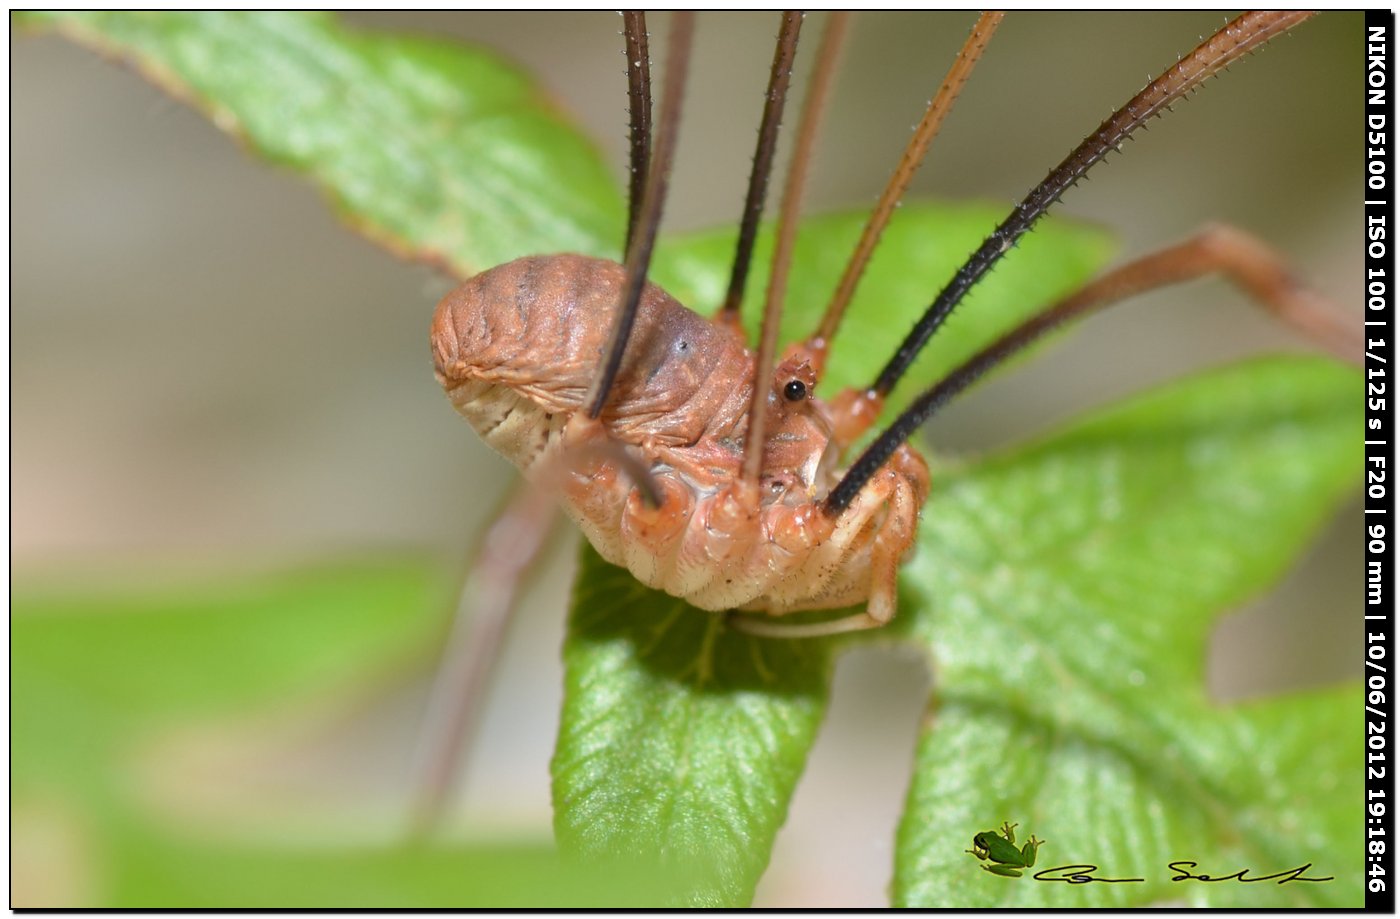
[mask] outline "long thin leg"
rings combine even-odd
[[[1241,288],[1254,303],[1340,358],[1360,364],[1362,353],[1361,331],[1344,323],[1340,308],[1298,280],[1278,254],[1254,237],[1236,228],[1212,225],[1180,244],[1144,256],[1105,274],[1068,297],[1037,314],[973,356],[916,399],[852,466],[825,502],[830,513],[839,513],[856,497],[864,483],[925,420],[987,372],[1059,326],[1146,291],[1218,273]]]
[[[523,578],[547,540],[554,517],[553,493],[525,482],[507,504],[506,509],[491,526],[470,567],[455,612],[451,634],[430,695],[427,715],[421,729],[413,800],[409,816],[408,837],[420,841],[432,834],[454,789],[466,749],[480,713],[482,698]]]
[[[739,314],[750,266],[759,220],[762,214],[777,145],[777,138],[786,101],[800,30],[805,15],[799,11],[787,11],[783,15],[766,95],[766,99],[746,195],[729,287],[724,302],[714,319],[737,327]]]
[[[627,10],[622,14],[623,40],[626,44],[627,66],[627,142],[629,146],[629,173],[627,177],[627,239],[623,246],[623,252],[630,251],[632,238],[637,236],[637,221],[641,219],[641,198],[647,188],[647,165],[651,160],[651,53],[647,46],[647,15],[640,10]]]
[[[627,272],[621,307],[615,321],[603,361],[584,402],[588,419],[598,419],[606,403],[608,394],[620,368],[624,351],[632,329],[645,281],[660,221],[679,121],[679,107],[683,94],[693,28],[693,12],[676,12],[672,16],[664,81],[661,116],[645,190],[638,232],[627,252],[626,265]]]
[[[828,18],[804,103],[797,139],[785,184],[758,348],[747,432],[743,480],[751,485],[758,482],[764,448],[768,395],[775,362],[779,326],[807,169],[849,23],[850,13],[833,11]]]
[[[645,507],[660,508],[663,498],[661,487],[646,465],[594,421],[538,460],[491,527],[474,555],[457,606],[451,634],[430,695],[427,715],[421,730],[409,830],[410,839],[427,838],[440,819],[469,750],[471,736],[524,574],[532,567],[557,517],[552,511],[571,472],[596,479],[598,464],[606,464],[632,481]]]
[[[629,176],[629,210],[624,252],[630,251],[640,216],[647,177],[651,146],[652,108],[650,62],[645,14],[641,11],[623,11],[625,51],[628,78],[630,171]]]
[[[1230,22],[1143,89],[1083,141],[1024,198],[962,266],[916,324],[869,389],[861,392],[850,391],[841,412],[852,419],[839,434],[855,438],[878,413],[878,407],[918,356],[923,346],[977,281],[1039,220],[1058,199],[1096,164],[1152,118],[1199,87],[1207,79],[1314,14],[1305,12],[1249,12]],[[912,434],[918,423],[907,424],[908,411],[892,428],[883,433],[848,471],[823,503],[827,513],[839,515],[900,443]]]
[[[1172,104],[1188,96],[1208,78],[1314,14],[1307,12],[1255,12],[1236,18],[1152,82],[1104,122],[1022,200],[953,277],[905,339],[870,388],[880,396],[888,395],[931,337],[975,283],[1038,221],[1061,196],[1111,151],[1119,148],[1132,134]]]
[[[946,116],[950,112],[966,81],[1005,14],[1001,12],[984,12],[979,17],[911,138],[895,170],[867,221],[856,247],[817,329],[807,343],[818,375],[822,374],[828,349],[879,239],[910,182],[922,163]]]

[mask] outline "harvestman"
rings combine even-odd
[[[646,27],[642,13],[624,13],[629,73],[631,183],[624,264],[575,255],[529,256],[479,274],[448,295],[435,310],[431,338],[436,374],[456,409],[535,484],[492,528],[465,592],[458,627],[434,691],[416,826],[425,830],[441,808],[506,614],[522,573],[543,542],[552,503],[558,498],[601,555],[646,583],[707,610],[767,613],[770,618],[730,613],[732,627],[760,636],[802,638],[881,626],[897,613],[897,566],[912,547],[928,486],[928,467],[906,441],[925,420],[987,371],[1060,325],[1145,290],[1219,272],[1244,289],[1258,304],[1345,360],[1360,360],[1360,339],[1328,302],[1296,280],[1268,247],[1239,230],[1217,226],[1110,271],[1012,329],[922,393],[849,465],[845,456],[879,416],[884,400],[964,296],[1087,171],[1150,120],[1220,71],[1313,14],[1252,12],[1231,21],[1112,114],[1020,201],[949,281],[868,389],[842,391],[827,403],[815,395],[833,337],[881,232],[1002,14],[983,13],[945,78],[878,203],[817,330],[777,358],[777,335],[805,171],[849,17],[833,13],[822,38],[782,197],[773,262],[757,351],[747,348],[738,318],[802,21],[799,13],[783,14],[727,298],[713,319],[702,319],[646,280],[674,150],[692,27],[692,14],[674,14],[654,143]],[[864,604],[864,611],[813,624],[774,622],[771,616]]]

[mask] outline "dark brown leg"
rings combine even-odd
[[[1124,142],[1178,100],[1187,97],[1211,77],[1314,14],[1306,11],[1249,11],[1230,22],[1144,88],[1089,135],[1024,198],[961,267],[904,340],[870,388],[882,396],[890,393],[930,338],[972,288],[1061,197],[1111,151],[1120,149]]]
[[[714,319],[738,329],[739,315],[759,222],[763,210],[777,145],[777,138],[786,101],[803,15],[801,11],[786,11],[783,16],[765,99],[765,104],[742,215],[734,262],[725,300]]]
[[[629,167],[628,222],[623,252],[630,250],[641,214],[642,200],[647,179],[651,148],[652,111],[650,61],[645,13],[641,11],[625,11],[623,15],[626,63],[628,80],[629,120]]]
[[[1253,236],[1232,227],[1211,225],[1182,243],[1149,254],[1113,270],[1024,322],[965,362],[916,399],[848,470],[847,474],[826,499],[829,511],[839,513],[858,493],[860,484],[873,475],[904,440],[936,411],[987,372],[1058,326],[1143,292],[1219,273],[1248,293],[1251,301],[1343,360],[1359,364],[1362,359],[1362,327],[1348,324],[1337,306],[1303,283],[1288,269],[1281,256]]]
[[[617,314],[603,359],[584,402],[588,418],[600,418],[610,390],[619,370],[640,301],[660,221],[679,121],[680,102],[683,95],[693,29],[693,13],[678,12],[673,14],[670,31],[659,128],[651,158],[637,229],[626,256],[626,274],[621,308]]]
[[[765,440],[768,395],[775,364],[778,332],[800,209],[802,190],[827,99],[849,24],[850,13],[833,11],[828,19],[819,48],[816,65],[811,76],[785,185],[774,247],[773,263],[766,292],[764,314],[758,343],[742,478],[751,492],[756,487],[760,476]]]

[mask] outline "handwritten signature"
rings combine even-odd
[[[1333,877],[1308,877],[1303,874],[1314,866],[1310,862],[1294,868],[1263,876],[1251,876],[1248,867],[1231,874],[1215,876],[1205,873],[1192,873],[1200,867],[1196,861],[1183,860],[1168,863],[1167,867],[1174,873],[1170,880],[1174,882],[1193,881],[1212,883],[1226,881],[1249,883],[1275,881],[1280,885],[1294,881],[1317,882],[1332,881]],[[1091,864],[1072,864],[1043,869],[1035,873],[1033,879],[1040,881],[1074,884],[1099,883],[1123,883],[1144,882],[1146,878],[1113,878],[1096,876],[1099,866]]]

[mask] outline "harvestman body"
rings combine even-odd
[[[655,286],[647,285],[617,382],[599,426],[575,424],[626,277],[620,264],[565,254],[521,259],[479,275],[444,300],[434,321],[434,353],[451,400],[491,445],[527,473],[556,453],[579,457],[590,444],[598,451],[563,465],[562,493],[567,511],[605,560],[628,569],[641,581],[707,610],[750,609],[774,613],[843,607],[869,600],[871,619],[884,623],[895,613],[895,575],[899,560],[912,543],[918,511],[928,491],[928,470],[917,454],[903,445],[843,515],[825,514],[818,503],[839,479],[831,410],[810,394],[816,378],[808,360],[783,361],[767,384],[768,439],[757,492],[741,477],[755,357],[733,328],[700,318]],[[653,507],[600,439],[637,450],[661,499]],[[537,372],[540,353],[552,356],[549,375]]]
[[[525,472],[552,487],[599,554],[643,581],[702,608],[783,614],[864,604],[864,612],[802,626],[735,616],[733,625],[756,634],[798,638],[883,625],[897,613],[896,569],[915,541],[919,512],[928,493],[928,469],[906,441],[923,421],[988,370],[1057,326],[1140,291],[1218,271],[1230,277],[1267,309],[1345,359],[1360,359],[1360,336],[1340,323],[1332,306],[1295,280],[1271,251],[1242,232],[1218,227],[1114,270],[1014,328],[923,393],[851,464],[844,456],[876,418],[883,400],[961,299],[1070,186],[1144,124],[1210,77],[1312,14],[1249,12],[1210,37],[1111,116],[1018,204],[941,292],[872,385],[822,401],[814,396],[836,328],[885,222],[1001,16],[984,13],[947,76],[874,213],[820,328],[776,360],[776,332],[805,168],[846,17],[832,16],[809,90],[784,195],[762,331],[755,351],[745,346],[737,316],[801,22],[800,14],[784,15],[728,297],[714,320],[703,319],[645,280],[667,178],[688,51],[690,16],[674,15],[657,139],[652,143],[645,26],[639,14],[626,14],[632,123],[632,182],[626,265],[575,255],[535,256],[494,268],[468,281],[439,303],[431,327],[436,374],[454,405],[491,445]],[[428,807],[444,795],[454,750],[466,730],[464,715],[445,719]],[[441,680],[438,697],[476,693],[483,668],[479,662]],[[538,542],[517,536],[516,548],[498,550],[494,559],[518,566]]]

